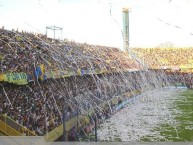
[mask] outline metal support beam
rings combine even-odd
[[[63,108],[63,141],[66,142],[67,140],[66,135],[67,137],[66,128],[66,116],[67,110],[66,109],[68,108],[64,107]]]
[[[97,142],[97,116],[94,117],[95,127],[95,142]]]
[[[46,37],[47,35],[47,30],[49,29],[54,31],[54,40],[55,38],[55,31],[57,30],[61,31],[61,40],[62,38],[62,32],[63,28],[59,27],[58,27],[54,25],[55,26],[52,26],[46,27]]]

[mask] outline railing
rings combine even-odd
[[[28,129],[22,126],[9,117],[3,114],[1,115],[0,116],[0,122],[1,120],[0,124],[1,123],[0,125],[1,125],[0,127],[0,128],[3,127],[1,124],[4,124],[2,125],[6,126],[6,131],[5,133],[9,135],[10,128],[11,128],[17,132],[19,132],[14,135],[16,136],[20,135],[31,136],[36,136],[36,134]],[[10,127],[7,127],[8,126]]]
[[[9,136],[21,136],[22,134],[11,127],[2,121],[0,119],[0,131]]]
[[[25,128],[19,124],[9,117],[5,115],[0,115],[0,131],[4,132],[6,135],[15,136],[23,136],[21,135],[30,136],[36,136],[36,134],[29,130]],[[44,136],[46,141],[53,141],[55,140],[62,135],[63,131],[63,125],[60,125],[48,133]],[[68,131],[77,124],[77,117],[74,117],[66,121],[66,131]],[[127,95],[125,96],[130,97],[136,94],[140,93],[139,89],[131,92],[123,94],[121,95]],[[79,120],[80,122],[85,120],[87,118],[79,116]],[[113,98],[115,99],[113,100],[117,102],[117,98]],[[101,104],[102,106],[106,104]]]
[[[63,124],[61,124],[61,125],[55,128],[51,131],[44,135],[45,140],[48,141],[54,141],[60,137],[63,133]],[[74,117],[72,118],[67,121],[66,122],[66,130],[67,132],[75,126],[77,125],[77,117]],[[133,96],[141,93],[141,91],[139,90],[135,90],[127,93],[125,93],[120,96],[124,95],[129,98]],[[86,122],[86,120],[89,119],[85,116],[81,116],[80,114],[79,118],[79,122]],[[115,97],[111,100],[115,99],[113,100],[117,102],[119,100],[117,99],[119,98]],[[104,107],[106,103],[104,103],[102,104],[100,105]],[[94,112],[88,112],[91,114]]]
[[[45,140],[51,142],[49,141],[54,141],[60,137],[63,133],[63,124],[61,124],[61,125],[55,128],[51,131],[44,135]],[[74,117],[72,118],[67,121],[65,121],[66,125],[66,130],[67,132],[71,130],[70,129],[74,127],[77,123],[78,119],[77,121],[77,117]],[[82,120],[82,118],[79,119]]]

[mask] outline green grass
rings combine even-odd
[[[157,138],[158,141],[174,141],[175,142],[179,141],[179,142],[183,142],[183,141],[193,141],[193,90],[188,90],[182,93],[181,96],[183,96],[182,99],[176,99],[175,103],[174,103],[174,107],[172,111],[173,111],[175,117],[174,117],[174,124],[170,123],[170,124],[163,124],[156,128],[154,130],[156,131],[159,131],[160,134],[160,136]],[[150,141],[151,140],[151,136],[145,136],[141,138],[141,141]],[[176,113],[173,110],[176,110],[179,111],[180,113]],[[162,139],[161,137],[163,137]]]

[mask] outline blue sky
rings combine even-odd
[[[168,41],[179,47],[182,46],[193,46],[193,35],[188,34],[193,32],[193,0],[171,0],[173,1],[165,0],[32,0],[0,0],[0,27],[3,26],[7,29],[14,29],[25,30],[34,32],[45,33],[46,29],[45,27],[55,25],[63,28],[63,33],[62,37],[77,41],[79,42],[111,46],[122,48],[122,38],[121,34],[122,24],[122,7],[128,7],[131,9],[130,16],[130,47],[154,47],[160,44]],[[48,36],[53,37],[53,32],[48,30]],[[56,37],[61,37],[60,31],[56,32]],[[111,14],[109,13],[111,8]]]

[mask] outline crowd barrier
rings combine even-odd
[[[23,135],[28,136],[35,136],[37,135],[28,129],[22,126],[9,117],[3,114],[1,115],[0,116],[0,129],[3,129],[0,131],[2,131],[6,134],[13,136],[19,136]]]
[[[79,114],[77,119],[77,116],[76,116],[67,121],[66,122],[66,131],[68,132],[74,127],[77,125],[77,121],[78,122],[84,125],[84,126],[88,124],[89,123],[88,119],[89,121],[89,116],[90,116],[95,112],[90,110],[89,110],[87,114],[85,115],[84,115]],[[114,108],[116,108],[116,111],[120,109],[128,103],[130,98],[136,95],[141,93],[141,91],[139,90],[133,90],[135,91],[128,92],[123,94],[119,96],[115,96],[114,98],[110,100],[110,101],[114,100],[113,101],[118,103],[118,98],[121,96],[125,96],[126,101],[124,101],[120,104],[115,104],[118,105]],[[57,140],[61,135],[62,137],[63,131],[63,124],[62,124],[51,131],[44,135],[45,140],[48,141],[53,141]],[[100,104],[100,107],[104,108],[107,103],[108,102],[103,102],[105,103]],[[122,107],[117,107],[120,106]]]

